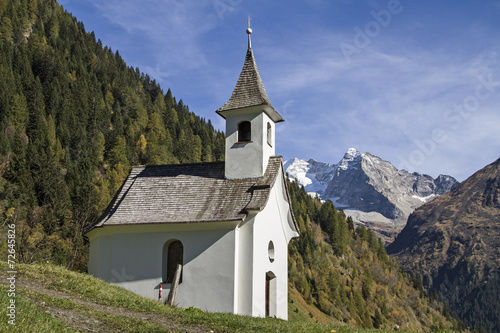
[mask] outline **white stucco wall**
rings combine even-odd
[[[165,243],[174,239],[182,242],[184,249],[183,261],[184,265],[182,282],[179,286],[175,303],[182,308],[191,306],[213,312],[230,312],[239,314],[264,317],[266,300],[265,289],[267,272],[276,277],[270,283],[272,295],[269,315],[284,319],[288,319],[288,243],[291,238],[299,236],[292,221],[284,187],[282,170],[280,170],[266,206],[261,212],[250,212],[243,223],[231,222],[112,226],[97,228],[87,234],[90,241],[90,251],[89,274],[126,288],[140,295],[154,299],[158,299],[159,286],[162,281],[162,273],[163,247]],[[269,241],[274,245],[274,262],[269,261]],[[168,295],[170,284],[163,284],[163,298]]]
[[[236,262],[235,267],[239,268],[235,271],[235,304],[234,313],[244,315],[252,315],[253,280],[253,249],[254,227],[255,213],[250,213],[245,221],[241,223],[236,229],[236,253],[235,258]]]
[[[265,316],[265,295],[266,273],[271,272],[276,276],[271,282],[271,301],[270,316],[275,316],[286,320],[288,317],[288,245],[290,238],[299,236],[289,219],[290,215],[290,207],[285,198],[282,170],[278,175],[274,186],[271,191],[269,201],[265,208],[254,218],[253,229],[253,254],[252,259],[253,263],[252,282],[252,316]],[[272,241],[274,246],[274,262],[269,261],[269,242]]]
[[[261,108],[248,108],[246,109],[232,111],[230,114],[226,114],[226,150],[225,159],[226,163],[225,174],[226,178],[231,179],[259,177],[263,175],[266,169],[269,157],[275,155],[275,124]],[[251,121],[251,142],[247,143],[238,143],[238,124],[243,121]],[[267,124],[271,123],[272,141],[272,145],[267,144]]]
[[[90,251],[89,274],[126,288],[140,295],[154,299],[158,299],[159,286],[162,281],[162,265],[163,247],[166,242],[172,239],[180,240],[184,248],[183,260],[184,264],[182,282],[179,286],[175,303],[182,308],[191,306],[214,312],[233,312],[234,306],[234,269],[235,223],[229,221],[223,223],[196,223],[149,225],[114,226],[94,229],[88,235],[90,242]],[[170,284],[163,284],[163,297],[168,296]]]
[[[88,266],[89,273],[92,272],[91,275],[97,276],[106,281],[110,281],[111,279],[109,267],[111,266],[111,258],[113,239],[110,235],[103,234],[99,237],[94,239],[90,244],[89,257],[89,268]]]

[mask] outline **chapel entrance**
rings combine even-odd
[[[265,288],[265,316],[268,317],[276,316],[276,275],[270,271],[266,273]]]
[[[175,272],[179,263],[182,267],[183,263],[183,245],[181,241],[177,240],[170,240],[165,243],[163,247],[162,273],[163,283],[172,283],[174,279]],[[183,282],[182,281],[182,270],[181,272],[179,283]]]

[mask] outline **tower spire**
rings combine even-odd
[[[262,106],[265,112],[275,123],[278,122],[284,121],[283,117],[272,107],[259,74],[251,46],[251,42],[250,35],[253,31],[250,27],[250,17],[248,17],[248,27],[246,31],[248,35],[248,48],[245,59],[244,65],[230,99],[220,108],[216,112],[224,118],[226,118],[226,115],[234,110],[253,107]]]
[[[226,179],[238,179],[260,177],[265,174],[270,157],[275,155],[275,124],[284,120],[282,116],[273,108],[265,90],[255,62],[253,51],[251,47],[251,37],[250,18],[248,18],[248,27],[246,31],[248,38],[248,46],[243,67],[230,99],[220,108],[216,112],[226,120],[226,134],[224,175]]]
[[[252,32],[252,30],[250,26],[250,16],[248,16],[248,21],[247,19],[248,27],[246,31],[246,32],[248,35],[248,49],[251,49],[251,38],[250,36]]]

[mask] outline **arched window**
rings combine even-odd
[[[251,141],[251,123],[248,121],[243,121],[238,124],[238,142],[247,142]]]
[[[177,240],[173,240],[175,241],[166,242],[163,248],[162,276],[163,283],[172,283],[174,278],[175,272],[178,264],[183,265],[183,243]],[[182,271],[179,282],[180,284],[182,281]]]
[[[268,121],[267,126],[267,142],[272,148],[272,127],[270,123]]]

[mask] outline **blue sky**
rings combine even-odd
[[[119,51],[129,66],[137,67],[157,80],[165,91],[170,88],[175,97],[183,99],[193,112],[211,121],[219,130],[224,128],[224,120],[214,112],[229,99],[242,67],[247,45],[247,17],[251,16],[252,46],[261,76],[273,106],[285,118],[285,122],[277,125],[276,153],[287,159],[295,157],[337,163],[349,147],[371,153],[389,161],[397,167],[430,175],[449,174],[461,181],[500,157],[500,1],[362,0],[328,0],[278,1],[220,0],[193,1],[189,0],[59,0],[61,4],[76,17],[106,45]]]

